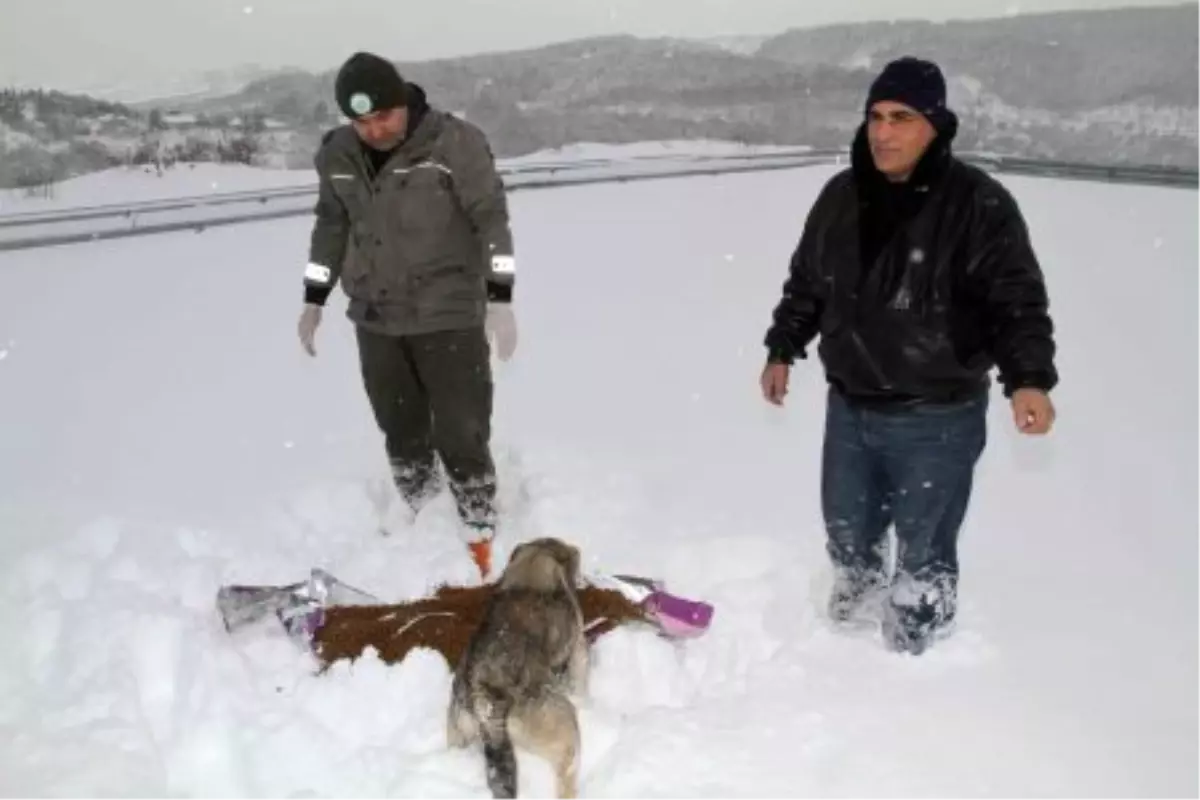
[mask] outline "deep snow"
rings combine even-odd
[[[797,368],[786,409],[770,409],[757,394],[761,337],[807,208],[832,166],[785,171],[523,192],[512,197],[519,265],[517,357],[497,368],[496,442],[510,523],[500,558],[521,537],[548,533],[580,544],[588,569],[645,573],[718,609],[710,632],[676,645],[635,630],[610,633],[597,646],[591,696],[584,710],[583,795],[1195,795],[1197,791],[1197,194],[1193,191],[1004,177],[1022,204],[1048,277],[1060,345],[1059,425],[1050,439],[1019,439],[999,392],[993,395],[990,438],[963,538],[963,602],[959,632],[918,659],[883,652],[876,636],[833,633],[820,616],[827,582],[818,499],[823,382],[814,362]],[[409,530],[378,538],[369,482],[382,478],[381,446],[362,392],[340,291],[325,316],[313,361],[294,338],[309,220],[299,219],[0,255],[0,592],[8,636],[0,661],[0,786],[3,794],[125,794],[487,796],[480,755],[445,750],[442,724],[449,674],[437,657],[420,652],[395,669],[370,659],[323,677],[270,625],[227,636],[212,603],[220,583],[297,581],[314,565],[390,599],[417,596],[438,582],[472,578],[445,497]],[[548,768],[522,757],[522,790],[539,797],[553,791]]]

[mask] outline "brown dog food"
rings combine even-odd
[[[335,606],[327,610],[324,622],[314,636],[314,649],[324,670],[338,660],[358,658],[368,647],[373,647],[384,662],[390,664],[399,663],[412,648],[421,647],[436,650],[445,658],[451,670],[455,668],[471,636],[482,620],[492,585],[475,587],[440,587],[431,598],[398,604],[362,606]],[[618,591],[586,586],[577,592],[589,641],[627,621],[648,621],[645,612]]]

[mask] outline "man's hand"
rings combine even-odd
[[[1015,391],[1011,398],[1011,403],[1015,424],[1019,432],[1029,435],[1040,435],[1048,433],[1054,422],[1056,414],[1052,401],[1044,390],[1032,388],[1023,388]]]
[[[494,340],[498,356],[501,361],[508,361],[515,351],[517,343],[517,329],[515,317],[511,303],[505,302],[493,302],[488,304],[485,326],[485,331],[489,340]]]
[[[322,310],[320,306],[313,304],[305,304],[298,325],[298,333],[302,346],[311,357],[316,355],[314,344],[316,330],[321,320]]]
[[[790,370],[790,364],[768,362],[764,368],[760,380],[762,391],[765,399],[774,405],[781,406],[787,393]]]

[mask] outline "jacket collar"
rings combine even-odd
[[[407,101],[408,120],[405,141],[410,140],[422,124],[430,109],[424,89],[418,84],[410,82],[407,85],[408,103]]]
[[[428,156],[443,127],[442,114],[428,104],[423,89],[415,84],[409,84],[410,92],[408,125],[404,140],[391,151],[381,168],[380,175],[395,163],[411,164]],[[334,131],[330,139],[331,156],[353,165],[369,183],[371,173],[367,163],[366,146],[349,123]]]

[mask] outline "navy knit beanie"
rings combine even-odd
[[[871,85],[864,110],[868,112],[874,104],[881,101],[895,101],[909,106],[927,118],[937,131],[944,131],[956,117],[946,106],[946,84],[940,68],[934,63],[911,56],[905,56],[887,64]]]
[[[335,82],[335,99],[343,114],[351,120],[380,110],[405,106],[407,99],[407,85],[391,62],[371,53],[357,52],[346,61],[338,72]]]

